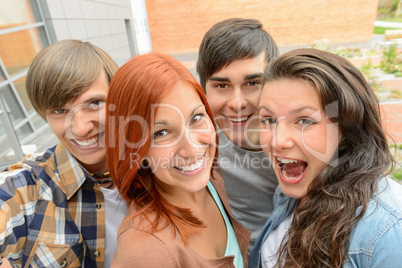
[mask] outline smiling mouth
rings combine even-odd
[[[103,138],[104,134],[105,133],[100,133],[94,137],[90,139],[84,140],[70,139],[71,142],[76,145],[80,147],[84,147],[89,148],[94,147],[94,145],[98,145],[99,141]]]
[[[231,122],[235,123],[239,123],[246,122],[252,115],[247,116],[243,117],[229,117],[224,115],[225,118]]]
[[[204,156],[202,159],[197,161],[194,163],[190,165],[182,166],[176,166],[173,168],[175,168],[182,172],[191,172],[196,170],[202,167],[205,159]]]
[[[282,158],[277,157],[276,159],[278,164],[279,170],[284,177],[289,180],[296,180],[300,178],[300,176],[302,176],[306,169],[308,165],[306,162],[292,159]]]

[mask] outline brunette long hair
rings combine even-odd
[[[373,91],[358,69],[342,57],[328,52],[312,49],[300,49],[283,54],[265,71],[266,82],[282,79],[301,79],[307,81],[316,88],[320,96],[322,107],[326,108],[326,116],[339,126],[341,138],[338,150],[332,161],[310,185],[307,195],[307,201],[296,207],[292,224],[288,234],[288,241],[282,245],[279,260],[284,267],[341,267],[346,257],[349,237],[353,228],[362,217],[377,188],[377,183],[394,163],[382,125],[379,104]],[[357,213],[359,206],[361,211]]]
[[[149,168],[143,165],[142,162],[150,145],[151,134],[150,129],[152,120],[151,111],[155,104],[159,104],[165,95],[180,81],[190,84],[196,90],[206,109],[208,115],[213,122],[213,116],[201,87],[189,71],[178,61],[170,56],[157,53],[150,53],[134,57],[118,70],[111,82],[107,99],[107,111],[106,138],[108,167],[113,180],[119,191],[128,204],[134,203],[137,210],[134,216],[141,214],[147,218],[148,213],[153,213],[157,219],[151,223],[151,231],[156,231],[158,224],[163,218],[177,229],[186,244],[188,235],[196,232],[204,225],[200,220],[194,217],[189,209],[180,208],[171,204],[160,194],[155,186],[154,176]]]

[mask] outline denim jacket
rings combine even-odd
[[[388,268],[401,267],[402,263],[402,186],[391,179],[384,178],[379,181],[377,193],[368,204],[368,207],[363,217],[352,230],[349,240],[348,254],[343,264],[344,268],[355,267],[375,267]],[[286,196],[278,185],[274,197],[274,210],[271,216],[266,223],[255,245],[249,258],[249,268],[262,267],[260,254],[261,248],[269,233],[273,231],[288,215],[294,211],[297,200]],[[356,211],[357,215],[361,210],[360,206]]]

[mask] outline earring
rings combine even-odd
[[[149,165],[147,161],[147,160],[144,159],[141,164],[141,168],[146,169],[150,168],[149,167]]]

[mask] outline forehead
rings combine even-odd
[[[203,107],[203,103],[195,88],[189,83],[178,81],[168,93],[164,97],[160,103],[154,106],[154,107],[158,109],[156,115],[156,119],[164,118],[166,120],[170,120],[174,117],[186,116],[194,111],[194,109],[201,105]]]
[[[103,71],[100,75],[88,89],[83,91],[79,96],[67,102],[65,106],[73,106],[93,100],[100,99],[104,99],[107,97],[108,91],[108,82],[106,76],[104,72]]]
[[[216,77],[236,77],[242,75],[243,77],[252,74],[263,73],[264,69],[266,65],[265,52],[261,52],[258,56],[244,59],[240,59],[236,60],[225,66],[219,70],[213,73],[209,79]]]
[[[282,79],[268,82],[264,85],[260,100],[260,107],[265,106],[275,108],[279,108],[282,110],[288,110],[296,108],[299,106],[304,105],[313,106],[317,108],[321,108],[321,102],[319,94],[317,89],[310,83],[304,80],[300,79]]]

